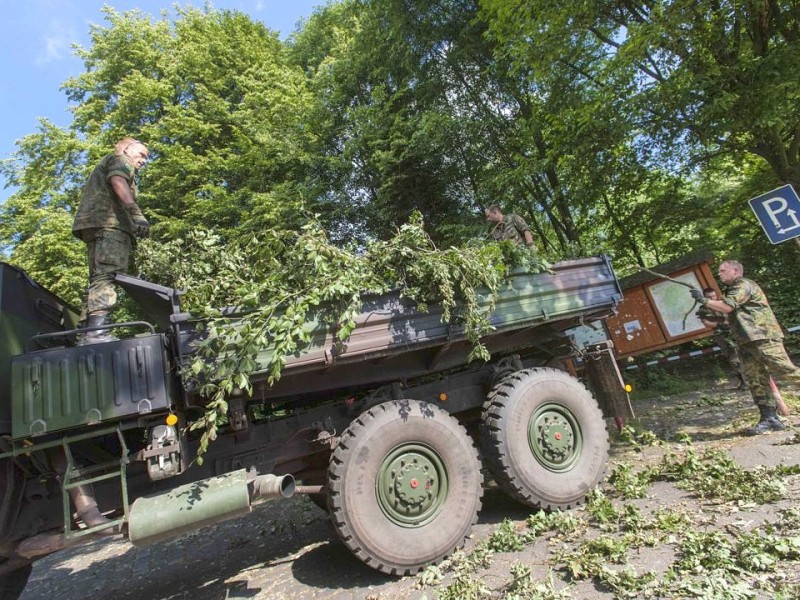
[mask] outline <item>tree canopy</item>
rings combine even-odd
[[[360,246],[391,237],[418,211],[433,242],[443,247],[486,238],[483,209],[494,202],[528,220],[540,252],[549,259],[602,252],[612,255],[619,272],[670,259],[703,245],[721,256],[737,256],[780,297],[792,296],[796,254],[791,246],[772,247],[766,242],[744,200],[787,182],[800,187],[799,11],[795,2],[584,2],[540,0],[340,0],[320,6],[287,41],[241,12],[178,7],[160,17],[105,8],[105,24],[91,27],[91,45],[78,51],[86,69],[62,85],[75,115],[66,129],[43,120],[0,165],[15,192],[0,209],[0,245],[6,257],[75,304],[85,286],[83,247],[70,234],[71,218],[90,168],[125,134],[147,143],[153,160],[140,172],[141,206],[152,222],[155,243],[184,239],[199,227],[233,243],[265,231],[297,232],[317,218],[335,244]]]

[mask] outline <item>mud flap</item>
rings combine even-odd
[[[613,417],[619,429],[624,426],[625,420],[635,418],[628,393],[613,352],[613,344],[610,340],[586,347],[583,357],[586,379],[605,417],[609,418]]]

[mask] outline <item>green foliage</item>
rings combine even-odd
[[[650,484],[651,479],[647,471],[636,472],[633,466],[626,463],[622,463],[615,468],[609,477],[609,481],[615,489],[622,497],[627,499],[642,498],[646,497]]]
[[[421,588],[440,584],[447,573],[453,572],[453,581],[440,592],[438,597],[455,600],[462,597],[479,598],[490,596],[491,592],[484,582],[474,577],[475,570],[489,566],[492,553],[488,548],[487,544],[481,543],[473,551],[467,554],[459,550],[439,565],[430,566],[420,573],[417,578],[417,587]]]
[[[537,537],[548,531],[556,531],[570,536],[584,527],[583,520],[570,513],[537,511],[526,520],[527,529],[518,529],[511,520],[505,519],[497,529],[485,540],[476,545],[469,554],[458,551],[439,565],[426,568],[417,578],[417,586],[421,588],[440,584],[447,573],[454,572],[454,582],[445,589],[441,597],[456,598],[458,593],[475,594],[479,597],[483,594],[489,594],[490,591],[473,576],[476,569],[489,567],[492,556],[497,552],[516,552],[535,541]],[[551,583],[531,586],[530,571],[520,565],[516,572],[514,581],[508,588],[504,597],[510,600],[526,596],[519,594],[532,593],[532,598],[553,599],[564,597],[562,592],[556,590]]]
[[[629,545],[625,540],[608,534],[602,534],[598,537],[582,541],[575,549],[564,549],[556,554],[556,561],[562,564],[571,577],[575,579],[589,579],[601,576],[606,568],[604,563],[608,562],[622,564],[626,561]]]
[[[792,507],[781,511],[781,517],[780,526],[783,528],[800,530],[800,507]]]
[[[487,540],[488,549],[494,552],[512,552],[521,550],[524,546],[525,542],[516,529],[514,523],[508,519],[504,519],[499,528],[495,530]]]
[[[199,224],[229,239],[268,229],[296,231],[304,224],[303,210],[318,214],[336,244],[387,238],[416,211],[422,212],[433,240],[444,247],[486,237],[482,208],[495,201],[525,217],[543,256],[554,259],[603,252],[614,255],[619,272],[672,258],[700,245],[743,260],[749,273],[764,286],[781,321],[793,325],[800,315],[795,309],[797,253],[791,244],[774,247],[766,241],[745,200],[798,176],[797,112],[798,77],[789,57],[797,55],[797,23],[780,1],[764,16],[748,4],[692,7],[666,3],[607,6],[570,2],[530,6],[520,2],[344,0],[319,7],[287,43],[240,12],[178,7],[161,17],[104,8],[105,23],[91,27],[91,44],[77,52],[86,67],[62,86],[74,109],[74,121],[64,130],[42,120],[38,132],[22,139],[14,156],[0,164],[0,172],[16,190],[0,210],[0,244],[6,257],[42,277],[41,282],[74,301],[85,287],[81,247],[69,238],[68,225],[88,172],[119,136],[131,133],[149,144],[153,160],[141,173],[140,200],[158,242],[184,237]]]
[[[613,590],[618,598],[640,598],[643,591],[651,588],[657,577],[656,573],[649,571],[638,575],[633,569],[629,568],[618,570],[611,569],[607,567],[603,567],[598,575],[598,580]]]
[[[679,570],[697,574],[706,571],[720,570],[727,571],[736,569],[735,564],[734,547],[720,531],[697,532],[689,531],[684,537],[678,549],[680,557],[676,565]]]
[[[530,515],[526,520],[529,531],[525,535],[526,539],[532,540],[546,532],[551,531],[565,535],[570,535],[585,529],[586,524],[582,518],[578,516],[573,512],[561,511],[553,511],[549,512],[539,511]]]
[[[15,156],[0,162],[0,172],[10,184],[19,189],[0,206],[0,255],[14,264],[24,269],[37,281],[73,305],[78,306],[88,278],[84,245],[71,234],[72,208],[77,207],[78,195],[77,188],[85,172],[75,164],[81,160],[86,146],[73,135],[42,119],[39,133],[28,135],[18,142],[18,151]]]
[[[574,580],[592,580],[598,588],[610,590],[616,598],[689,597],[737,600],[756,597],[757,592],[777,598],[790,598],[797,588],[788,574],[800,556],[800,544],[798,510],[791,508],[781,511],[778,521],[744,531],[744,522],[723,528],[705,529],[698,525],[697,515],[682,509],[661,508],[648,515],[637,504],[617,500],[615,504],[599,487],[587,494],[586,509],[591,519],[588,524],[574,512],[534,512],[526,520],[527,530],[506,519],[486,540],[478,543],[471,554],[457,553],[438,567],[428,569],[419,577],[429,585],[439,585],[449,571],[455,574],[453,585],[445,588],[448,599],[460,592],[467,594],[490,593],[478,585],[477,568],[487,568],[494,552],[520,551],[549,531],[548,545],[551,549],[547,578],[535,581],[530,566],[515,563],[511,568],[511,582],[499,591],[501,599],[568,597],[569,587],[558,591],[552,580],[557,570]],[[662,466],[642,470],[638,477],[683,482],[692,490],[708,478],[731,481],[731,486],[741,495],[740,506],[753,502],[758,493],[749,497],[740,493],[753,483],[739,475],[724,453],[709,451],[700,455],[690,446],[679,455],[668,453]],[[639,572],[625,565],[635,550],[659,543],[675,546],[675,558],[664,570]],[[782,467],[772,470],[754,470],[754,476],[770,479],[797,474],[796,467]],[[725,497],[718,488],[705,499],[716,502]]]
[[[687,513],[668,509],[658,509],[655,513],[651,527],[656,530],[668,533],[679,533],[686,530],[691,523]]]
[[[792,3],[778,2],[765,9],[761,4],[700,2],[690,4],[670,2],[631,2],[623,6],[575,2],[554,3],[533,9],[498,0],[482,2],[491,33],[504,45],[514,67],[521,72],[559,68],[567,72],[573,81],[596,90],[595,105],[602,115],[603,101],[647,131],[648,138],[641,141],[641,152],[684,162],[690,157],[699,161],[723,152],[732,154],[753,153],[765,158],[782,181],[791,182],[798,174],[797,124],[800,117],[795,100],[800,92],[800,79],[787,58],[797,51],[798,24]]]
[[[638,430],[635,426],[628,424],[623,427],[619,434],[620,440],[626,444],[641,452],[643,446],[661,446],[663,443],[654,432],[647,430]]]
[[[676,481],[678,486],[691,491],[704,498],[712,498],[727,502],[734,501],[743,503],[752,502],[761,504],[779,500],[785,493],[785,486],[781,478],[799,469],[794,468],[778,467],[772,468],[758,467],[752,470],[745,470],[739,465],[723,450],[709,449],[699,456],[690,446],[681,457],[671,453],[665,455],[661,465],[653,471],[653,477],[669,481]]]
[[[437,596],[438,600],[478,600],[491,597],[491,591],[483,580],[476,578],[465,573],[459,573],[454,577],[453,581],[439,592]]]
[[[147,278],[188,289],[183,306],[204,320],[207,336],[197,343],[195,359],[183,374],[186,379],[198,382],[200,393],[208,399],[205,416],[193,423],[192,428],[203,430],[199,454],[203,453],[226,417],[230,395],[249,395],[252,390],[250,375],[264,372],[269,383],[277,382],[288,359],[309,347],[315,330],[332,330],[339,344],[346,345],[365,297],[395,291],[424,311],[433,303],[442,309],[442,321],[463,326],[466,338],[474,344],[470,359],[488,360],[488,352],[479,339],[491,330],[487,317],[513,260],[527,263],[527,268],[544,267],[535,256],[506,242],[468,245],[438,250],[424,230],[420,214],[416,214],[388,241],[371,241],[359,253],[332,246],[320,225],[313,221],[297,233],[271,230],[261,236],[247,235],[230,241],[210,232],[199,231],[165,245],[143,244],[140,268]],[[237,307],[235,318],[221,310],[230,306]]]
[[[616,525],[619,519],[619,514],[615,508],[611,499],[603,492],[601,488],[597,487],[592,490],[587,494],[586,503],[586,507],[590,515],[603,529],[607,529],[609,525]]]
[[[517,563],[510,567],[510,572],[513,579],[511,584],[504,591],[502,600],[568,600],[572,597],[569,588],[557,589],[554,584],[552,574],[545,582],[534,577],[529,566]]]
[[[723,502],[753,503],[762,504],[777,501],[785,495],[784,477],[800,473],[800,467],[782,465],[770,468],[758,467],[751,470],[744,469],[727,453],[718,449],[709,449],[700,454],[690,446],[680,453],[666,452],[658,466],[635,471],[632,465],[623,463],[616,467],[609,478],[616,494],[624,498],[643,498],[652,481],[671,481],[703,498]],[[593,518],[602,525],[622,520],[620,514],[601,490],[593,490],[587,497],[587,507]]]

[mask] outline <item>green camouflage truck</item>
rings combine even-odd
[[[125,324],[132,336],[104,343],[77,345],[76,312],[17,268],[0,262],[0,577],[2,598],[16,598],[24,588],[34,560],[55,551],[102,536],[124,536],[137,546],[152,544],[207,525],[248,513],[256,500],[306,494],[328,512],[343,544],[368,565],[387,575],[410,574],[439,561],[463,545],[481,509],[484,465],[500,486],[521,503],[545,509],[565,509],[578,504],[605,473],[608,455],[607,417],[586,387],[558,365],[575,353],[565,330],[612,314],[622,294],[608,258],[600,257],[558,262],[549,273],[515,272],[504,288],[490,317],[494,330],[482,340],[493,356],[489,362],[467,360],[472,348],[459,325],[444,322],[435,305],[423,313],[394,293],[367,299],[352,335],[343,346],[328,328],[317,326],[307,349],[288,359],[279,382],[269,385],[266,369],[252,374],[253,394],[231,391],[226,426],[209,446],[201,465],[195,459],[200,439],[186,425],[204,413],[206,399],[179,375],[192,358],[193,342],[203,335],[202,322],[180,309],[180,291],[122,275],[117,281],[148,316],[146,321]],[[611,406],[622,385],[611,369],[589,368],[604,405]],[[614,361],[608,348],[595,348],[579,357],[589,367]],[[259,364],[270,362],[267,348]]]

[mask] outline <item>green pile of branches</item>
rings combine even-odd
[[[207,334],[197,343],[193,361],[181,375],[196,382],[207,401],[205,414],[190,425],[192,430],[202,430],[199,460],[225,420],[228,409],[228,398],[234,391],[252,394],[250,375],[257,371],[267,371],[270,385],[279,379],[288,357],[301,353],[310,345],[313,326],[329,326],[340,344],[346,342],[354,328],[364,297],[393,291],[414,302],[421,311],[434,304],[443,309],[442,320],[463,325],[466,338],[474,344],[470,359],[488,360],[489,354],[479,339],[492,329],[487,317],[493,307],[496,294],[513,266],[522,266],[535,271],[546,269],[548,265],[528,250],[506,242],[468,243],[460,247],[437,248],[425,231],[421,216],[417,213],[388,240],[370,242],[364,246],[344,249],[331,244],[324,229],[314,221],[299,231],[270,231],[231,241],[209,231],[196,230],[188,237],[165,244],[144,244],[138,261],[143,277],[187,290],[182,306],[202,319]],[[258,354],[269,347],[271,354],[269,365],[257,362]],[[222,309],[236,306],[234,316]]]

